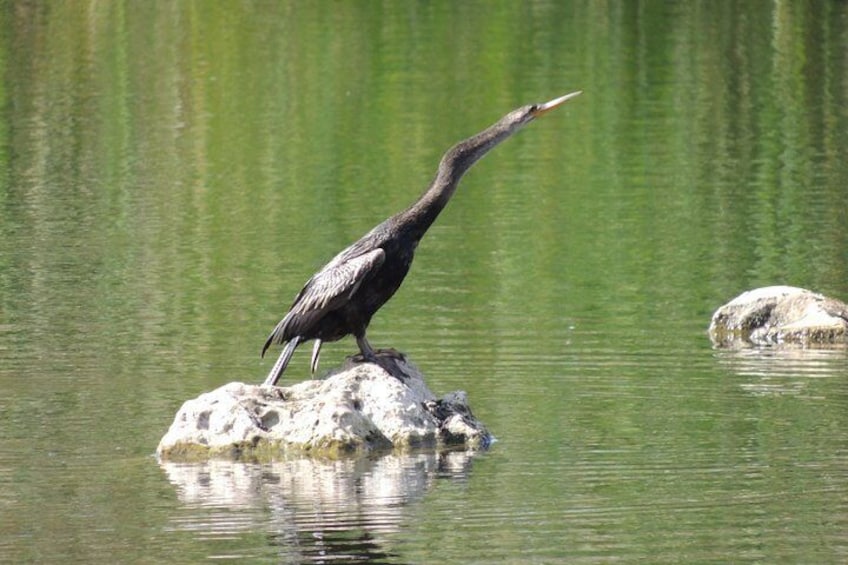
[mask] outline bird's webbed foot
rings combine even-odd
[[[401,352],[393,348],[379,349],[377,350],[373,349],[364,337],[356,339],[360,349],[360,353],[347,358],[346,366],[350,366],[363,363],[372,363],[378,365],[391,375],[403,381],[405,373],[399,363],[406,361],[406,356]]]
[[[376,357],[385,357],[393,359],[400,361],[406,361],[406,355],[394,348],[383,348],[375,350]]]
[[[368,356],[361,352],[350,356],[346,358],[354,363],[364,363],[368,362],[380,365],[381,363],[389,361],[402,362],[406,362],[406,355],[403,353],[393,348],[373,350]]]

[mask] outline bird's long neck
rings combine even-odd
[[[397,216],[398,223],[410,230],[410,235],[419,240],[436,219],[455,191],[461,178],[471,166],[497,145],[515,132],[517,128],[501,120],[489,128],[457,144],[447,151],[441,160],[437,174],[426,192],[411,206]]]

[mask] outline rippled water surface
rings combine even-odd
[[[842,348],[712,349],[705,332],[713,310],[747,288],[789,283],[848,300],[848,7],[837,2],[716,4],[631,2],[436,3],[389,6],[370,3],[0,2],[0,504],[0,562],[597,563],[622,562],[842,563],[848,561],[848,352]],[[534,123],[476,165],[420,246],[407,283],[371,323],[371,343],[401,349],[422,369],[435,393],[467,390],[472,408],[499,440],[486,453],[418,453],[339,461],[284,460],[268,465],[159,463],[152,454],[182,401],[231,381],[260,382],[273,361],[257,356],[264,339],[308,276],[341,248],[411,201],[426,187],[444,150],[523,103],[540,102],[579,88],[585,94]],[[349,339],[325,346],[321,366],[331,369],[356,347]],[[284,380],[308,378],[308,352],[298,350]]]

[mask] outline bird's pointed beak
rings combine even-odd
[[[576,91],[557,98],[545,103],[537,105],[532,111],[533,117],[538,117],[550,111],[582,93],[582,91]]]

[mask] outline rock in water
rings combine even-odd
[[[773,286],[759,288],[745,292],[718,309],[713,315],[709,329],[709,335],[714,344],[720,346],[730,346],[742,344],[769,345],[784,343],[815,344],[848,344],[848,305],[840,301],[805,289],[788,286]]]
[[[453,392],[439,400],[427,387],[420,372],[405,360],[393,361],[392,375],[376,364],[364,363],[335,373],[322,380],[311,380],[287,387],[272,387],[233,382],[184,403],[169,430],[159,443],[157,454],[161,460],[194,460],[216,457],[239,459],[273,459],[292,452],[327,457],[386,450],[459,445],[474,449],[487,447],[492,440],[485,427],[472,415],[464,392]]]

